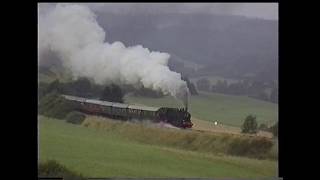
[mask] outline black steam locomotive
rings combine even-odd
[[[116,119],[128,120],[133,119],[141,120],[146,119],[151,120],[154,122],[164,122],[180,128],[191,128],[193,125],[191,121],[191,116],[187,109],[183,109],[162,107],[161,108],[140,106],[111,102],[84,98],[66,95],[62,95],[65,99],[73,103],[76,109],[80,111],[85,113],[104,116],[109,117]]]

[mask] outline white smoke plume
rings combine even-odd
[[[152,51],[139,45],[130,47],[126,47],[123,43],[119,42],[110,43],[106,42],[106,34],[96,21],[96,16],[88,7],[74,4],[58,4],[48,12],[44,14],[39,14],[38,19],[38,47],[40,60],[43,53],[49,50],[57,53],[62,61],[63,66],[71,70],[74,78],[83,77],[88,77],[93,78],[96,83],[101,84],[111,83],[122,84],[128,84],[141,86],[155,90],[181,98],[188,89],[185,81],[181,80],[181,74],[169,70],[167,65],[170,55],[166,53]]]

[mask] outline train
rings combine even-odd
[[[161,122],[170,124],[176,127],[186,129],[192,128],[193,124],[191,121],[191,115],[186,108],[180,108],[158,107],[152,107],[144,106],[132,105],[121,103],[105,101],[74,96],[66,95],[62,95],[65,99],[73,104],[76,110],[84,113],[108,117],[115,119],[122,120],[133,120],[133,119],[142,121],[143,120],[150,120],[157,123]]]

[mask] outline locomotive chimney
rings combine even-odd
[[[188,95],[188,91],[186,91],[185,96],[185,104],[186,112],[188,112],[188,97],[189,99]]]

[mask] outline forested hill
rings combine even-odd
[[[191,75],[208,74],[222,75],[226,77],[242,77],[252,74],[264,79],[272,80],[277,79],[278,59],[278,21],[248,18],[239,16],[213,15],[203,14],[144,14],[140,13],[130,14],[113,14],[105,12],[97,12],[98,23],[107,31],[106,39],[108,42],[121,41],[128,45],[133,45],[140,44],[152,50],[167,52],[173,55],[171,61],[182,60],[199,64],[206,68],[200,70],[196,73],[191,73]]]

